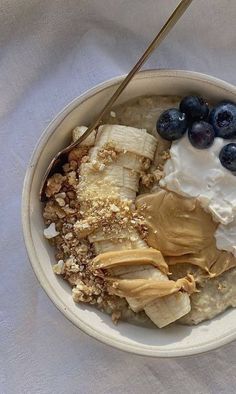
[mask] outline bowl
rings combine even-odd
[[[122,322],[117,325],[113,324],[110,317],[91,306],[74,303],[71,294],[71,289],[67,283],[53,273],[51,266],[55,262],[53,249],[43,235],[42,205],[39,200],[39,188],[44,173],[50,161],[55,154],[70,141],[70,132],[75,126],[88,124],[99,111],[125,76],[121,76],[110,80],[98,85],[72,101],[53,120],[43,133],[34,151],[27,170],[23,187],[22,208],[22,216],[24,237],[28,255],[35,273],[41,285],[47,294],[61,312],[80,329],[95,338],[111,346],[130,352],[142,355],[160,357],[170,357],[191,355],[208,351],[228,343],[236,338],[236,309],[231,309],[212,320],[191,327],[174,324],[163,329],[141,327]],[[147,70],[139,73],[130,83],[117,102],[117,104],[138,96],[155,94],[166,95],[180,95],[199,94],[211,102],[227,99],[236,100],[236,87],[214,77],[189,71],[165,70]]]

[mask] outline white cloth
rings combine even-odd
[[[75,97],[94,85],[107,79],[127,72],[177,4],[178,0],[29,0],[1,0],[0,13],[0,125],[1,173],[0,188],[1,202],[0,239],[1,277],[0,300],[0,394],[49,394],[100,393],[104,394],[199,393],[235,393],[236,381],[236,342],[209,353],[188,358],[174,359],[151,359],[124,353],[97,342],[72,325],[56,308],[43,291],[34,275],[28,260],[23,242],[20,215],[20,202],[23,178],[32,150],[43,130],[58,111]],[[236,43],[235,34],[236,0],[195,0],[188,11],[158,50],[153,55],[146,67],[188,69],[208,73],[236,84]]]

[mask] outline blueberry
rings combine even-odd
[[[180,105],[180,111],[185,113],[188,120],[192,122],[192,121],[199,120],[206,120],[208,116],[209,112],[209,109],[208,105],[204,99],[200,97],[196,96],[186,96],[181,100]]]
[[[235,172],[236,170],[236,143],[229,143],[222,148],[219,155],[219,158],[221,162],[222,166],[231,171]]]
[[[219,104],[211,110],[209,121],[212,125],[215,131],[216,135],[217,136],[226,139],[228,139],[236,137],[236,104],[229,102],[224,102]]]
[[[184,135],[187,129],[187,122],[185,114],[181,113],[178,109],[173,108],[165,111],[161,114],[157,122],[156,128],[161,137],[167,140],[171,141],[179,139]]]
[[[210,147],[213,143],[214,142],[215,134],[213,127],[208,123],[204,121],[197,121],[199,122],[194,122],[188,132],[188,136],[191,143],[195,148],[200,149],[206,149]]]

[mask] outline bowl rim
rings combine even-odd
[[[95,94],[119,83],[124,79],[126,75],[121,75],[110,79],[98,84],[94,87],[89,89],[82,94],[71,101],[56,115],[44,130],[41,136],[36,144],[27,167],[23,185],[21,208],[21,216],[23,231],[23,235],[28,257],[34,272],[41,286],[51,300],[67,319],[84,332],[94,338],[105,344],[124,351],[143,356],[160,357],[165,358],[195,355],[216,349],[236,339],[236,332],[232,331],[222,338],[215,339],[206,344],[191,346],[187,349],[183,350],[156,350],[144,345],[141,349],[134,344],[128,344],[108,335],[98,332],[91,326],[89,326],[80,319],[75,317],[74,313],[67,309],[63,301],[59,298],[54,289],[41,273],[40,265],[35,250],[34,244],[31,233],[30,218],[29,212],[31,188],[36,164],[50,136],[63,120],[79,105]],[[203,81],[208,84],[212,85],[216,85],[228,93],[230,92],[236,95],[236,87],[233,85],[218,78],[205,74],[193,71],[169,69],[152,69],[140,71],[133,79],[143,79],[153,77],[165,77],[178,78]]]

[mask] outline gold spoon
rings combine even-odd
[[[67,161],[68,153],[90,135],[93,130],[98,126],[101,121],[103,117],[112,107],[114,103],[123,91],[133,77],[145,62],[151,54],[160,44],[175,25],[180,18],[189,6],[193,0],[182,0],[171,15],[158,34],[153,40],[148,47],[144,53],[126,77],[119,86],[118,88],[106,104],[95,120],[78,140],[68,146],[61,151],[53,158],[46,171],[44,176],[40,190],[40,199],[42,202],[48,199],[47,198],[45,192],[47,184],[47,179],[51,176],[56,172],[60,172],[63,164]]]

